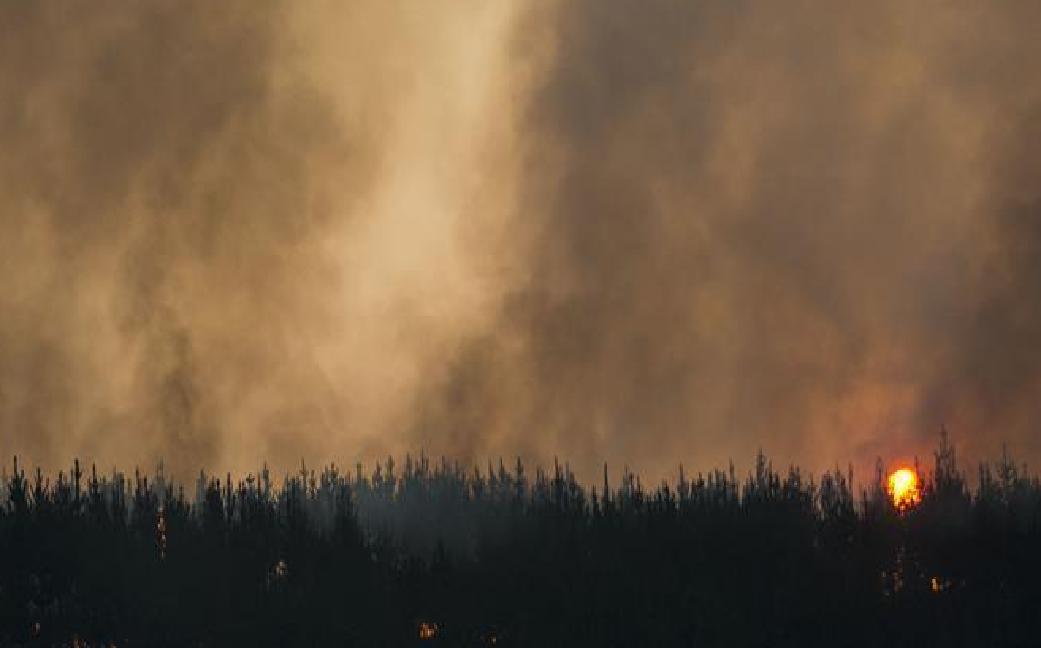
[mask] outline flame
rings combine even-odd
[[[891,473],[888,478],[888,491],[896,508],[902,510],[909,508],[920,502],[921,494],[918,476],[914,470],[907,468],[900,468]]]
[[[431,640],[436,638],[439,632],[439,627],[437,623],[427,622],[419,622],[418,635],[420,640]]]

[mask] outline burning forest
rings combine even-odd
[[[0,0],[0,646],[726,646],[1039,646],[1041,400],[1041,3],[1037,0],[61,0]]]
[[[850,473],[835,470],[814,478],[793,467],[779,473],[761,453],[749,475],[738,477],[732,467],[649,487],[627,471],[613,484],[606,466],[602,485],[581,486],[567,465],[530,470],[522,464],[466,468],[457,463],[407,457],[400,468],[389,458],[370,471],[308,470],[274,481],[266,469],[237,480],[200,474],[193,494],[162,476],[85,473],[80,465],[51,477],[16,464],[5,478],[0,519],[0,642],[5,645],[102,646],[165,645],[591,645],[713,645],[750,646],[865,645],[1029,645],[1041,628],[1033,603],[1041,573],[1041,483],[1005,455],[996,465],[982,464],[971,480],[959,470],[945,437],[913,498],[893,491],[880,463],[875,479],[855,490]]]

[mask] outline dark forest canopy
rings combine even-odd
[[[953,451],[944,439],[924,480],[920,505],[897,511],[884,490],[881,467],[874,483],[856,492],[842,470],[812,478],[793,467],[781,474],[760,453],[754,470],[742,479],[730,468],[649,488],[628,471],[619,483],[584,487],[566,466],[530,471],[520,463],[468,469],[444,460],[389,459],[372,471],[306,470],[275,484],[266,470],[237,481],[200,475],[194,495],[163,477],[84,474],[79,465],[52,478],[17,466],[4,483],[0,523],[0,639],[3,645],[346,645],[717,645],[721,646],[854,645],[1032,645],[1041,634],[1035,604],[1041,568],[1041,482],[1006,456],[994,466],[981,465],[971,480],[956,468]]]

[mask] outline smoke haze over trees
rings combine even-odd
[[[548,1],[531,2],[241,1],[129,2],[102,0],[89,3],[2,2],[0,13],[0,450],[56,470],[72,455],[104,465],[153,465],[158,458],[183,482],[199,468],[246,471],[267,460],[280,470],[335,459],[344,465],[419,448],[465,460],[518,455],[548,465],[554,455],[567,456],[583,481],[594,480],[603,461],[655,477],[673,472],[677,457],[700,469],[751,456],[759,446],[818,471],[852,459],[860,476],[877,456],[926,454],[930,432],[946,421],[971,459],[997,455],[1003,441],[1030,463],[1041,461],[1041,82],[1041,5],[1027,0],[836,3]]]

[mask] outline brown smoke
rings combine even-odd
[[[0,8],[0,277],[0,450],[54,466],[75,454],[120,466],[164,459],[175,471],[358,458],[419,449],[476,460],[496,455],[570,459],[586,477],[604,460],[657,476],[684,462],[697,468],[750,456],[757,447],[814,469],[926,452],[942,422],[970,458],[993,455],[1005,440],[1023,458],[1041,458],[1041,184],[1041,41],[1033,37],[1041,9],[1031,2],[978,3],[956,0],[915,3],[578,2],[116,2],[4,4]]]

